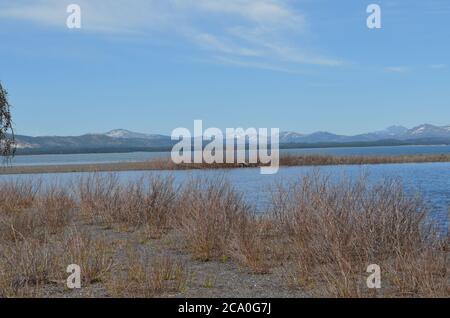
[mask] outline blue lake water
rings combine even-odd
[[[357,166],[356,165],[315,167],[282,167],[277,175],[261,175],[259,169],[206,170],[178,171],[159,171],[153,172],[131,171],[116,173],[123,182],[134,180],[146,175],[152,175],[173,176],[176,183],[181,183],[192,177],[205,177],[215,179],[222,176],[231,182],[235,189],[242,193],[247,201],[254,205],[262,211],[270,202],[271,190],[275,183],[284,183],[293,181],[318,170],[322,173],[338,180],[345,177],[356,178],[364,173],[368,173],[368,179],[372,184],[385,178],[395,178],[400,179],[409,195],[420,193],[430,208],[433,221],[437,222],[442,233],[448,233],[448,227],[449,223],[448,214],[450,203],[450,163],[422,163],[420,164],[393,164]],[[0,176],[0,181],[11,179],[15,180],[20,179],[25,180],[39,178],[44,182],[67,184],[75,178],[84,175],[83,173],[68,173],[66,174],[46,174],[39,176],[24,175],[8,176]]]
[[[170,157],[170,152],[136,152],[132,153],[120,153],[98,154],[73,154],[51,155],[32,155],[16,156],[10,165],[16,166],[39,165],[87,164],[123,162],[130,162],[143,161],[158,158],[166,158]],[[425,154],[450,154],[450,146],[446,145],[438,146],[394,146],[372,147],[352,147],[330,148],[291,149],[282,149],[280,154],[292,154],[296,155],[307,154],[350,155],[348,156],[361,155],[402,155]]]

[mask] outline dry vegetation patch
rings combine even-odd
[[[42,166],[16,166],[0,168],[0,174],[42,174],[47,173],[102,172],[132,171],[173,170],[217,169],[253,168],[265,166],[269,164],[264,164],[259,160],[255,163],[244,162],[226,163],[187,163],[175,164],[168,158],[155,158],[147,161],[139,162],[124,162],[112,163],[90,164],[82,164]],[[280,166],[315,166],[338,165],[356,165],[379,164],[423,163],[450,162],[450,154],[403,155],[383,156],[378,155],[356,156],[341,156],[317,154],[299,155],[287,155],[280,156]]]
[[[108,296],[139,297],[156,297],[185,294],[189,289],[190,279],[204,262],[214,262],[230,270],[229,264],[236,264],[241,274],[257,276],[276,273],[284,278],[284,288],[301,289],[316,296],[351,297],[389,296],[400,297],[449,296],[449,237],[438,236],[427,223],[429,211],[420,198],[406,194],[398,180],[387,180],[371,185],[364,176],[355,180],[333,180],[316,172],[295,182],[274,187],[272,203],[264,213],[259,213],[223,178],[190,180],[177,187],[170,177],[151,176],[130,182],[122,182],[114,174],[102,175],[94,174],[74,180],[71,187],[54,185],[44,187],[40,181],[27,182],[11,181],[0,183],[0,297],[25,297],[46,295],[56,286],[64,295],[67,265],[76,264],[82,267],[82,286],[101,286]],[[375,291],[366,288],[368,264],[379,264],[382,270],[383,289]],[[169,237],[176,240],[177,249],[169,251],[162,242]],[[205,283],[205,288],[214,291],[216,284]],[[213,276],[220,277],[220,271]]]

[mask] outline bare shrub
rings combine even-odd
[[[172,216],[174,207],[176,203],[176,191],[173,185],[173,180],[171,177],[163,178],[157,176],[153,176],[148,178],[143,178],[135,182],[130,182],[123,190],[122,195],[124,199],[124,210],[121,215],[117,215],[115,219],[134,227],[145,227],[149,235],[153,238],[158,238],[169,229],[169,218]]]
[[[92,174],[88,176],[80,178],[76,181],[74,185],[80,203],[80,213],[88,222],[105,224],[110,226],[113,222],[112,215],[121,213],[116,211],[121,209],[122,205],[120,193],[120,185],[117,176],[113,174],[104,175],[96,174]]]
[[[77,185],[80,202],[81,213],[92,222],[99,222],[109,227],[120,225],[134,229],[142,227],[146,227],[149,233],[153,237],[158,237],[163,233],[168,230],[168,219],[172,213],[172,210],[176,201],[176,192],[173,186],[173,181],[171,177],[163,178],[155,176],[121,184],[116,175],[110,174],[106,176],[92,175],[78,181]]]
[[[54,234],[62,230],[71,221],[71,213],[75,204],[72,199],[65,190],[59,188],[55,185],[43,190],[39,183],[31,182],[25,182],[11,181],[2,184],[2,210],[0,214],[0,239],[8,241],[20,240],[32,237],[42,239],[48,234]]]
[[[371,187],[364,176],[355,181],[343,180],[336,182],[317,174],[304,177],[300,182],[279,188],[274,195],[273,206],[273,214],[281,227],[280,232],[284,232],[288,241],[289,257],[294,265],[286,276],[290,278],[290,284],[312,289],[317,293],[345,297],[358,297],[368,290],[364,285],[365,270],[369,264],[382,264],[401,261],[401,257],[416,255],[416,251],[427,250],[432,237],[430,230],[424,227],[424,217],[427,211],[420,199],[406,195],[400,183],[394,180],[386,180]],[[399,272],[390,273],[400,278]]]
[[[188,273],[183,263],[176,262],[169,257],[159,255],[152,258],[145,250],[131,249],[128,252],[126,261],[124,265],[124,272],[116,273],[108,279],[107,286],[110,293],[113,297],[133,297],[147,298],[164,296],[170,293],[179,293],[184,291],[188,277]]]
[[[35,240],[25,240],[23,241],[17,241],[12,244],[2,245],[0,251],[0,297],[16,297],[35,296],[39,295],[39,291],[44,285],[48,283],[55,266],[56,262],[52,247]]]
[[[386,265],[388,270],[387,271],[388,280],[392,286],[391,291],[391,296],[408,297],[448,297],[450,294],[450,264],[448,248],[448,244],[443,244],[432,248],[427,248],[421,251],[419,250],[409,254],[403,255],[399,255]]]
[[[33,235],[37,226],[38,221],[32,211],[30,210],[34,203],[38,192],[40,188],[40,182],[12,180],[8,181],[0,182],[0,241],[6,241],[21,240]]]
[[[237,221],[232,233],[232,238],[230,244],[229,252],[232,258],[242,265],[249,269],[252,273],[261,274],[265,274],[270,272],[270,263],[273,262],[274,255],[271,249],[273,247],[270,235],[270,228],[266,222],[269,221],[265,218],[249,214],[240,217]]]
[[[59,188],[54,184],[47,189],[40,193],[35,201],[34,206],[35,213],[37,214],[36,218],[38,219],[39,225],[49,233],[54,234],[61,232],[68,225],[69,225],[73,217],[73,210],[75,207],[75,203],[73,199],[66,190]]]
[[[31,206],[39,189],[40,189],[41,183],[40,182],[12,180],[10,181],[6,181],[0,182],[0,215],[11,215],[23,211]]]
[[[180,205],[178,209],[177,222],[176,226],[186,241],[186,244],[195,259],[206,261],[216,258],[220,258],[227,254],[234,227],[240,216],[246,214],[249,208],[243,201],[242,197],[235,192],[229,184],[223,180],[194,180],[185,185],[183,192],[180,199]]]
[[[15,215],[4,215],[0,217],[0,242],[17,241],[25,240],[27,238],[34,236],[38,223],[35,215],[29,211],[23,211],[19,213],[15,213]]]
[[[105,239],[96,237],[86,231],[80,230],[74,227],[70,229],[68,233],[64,237],[60,247],[61,257],[60,265],[61,266],[59,273],[65,273],[66,267],[71,264],[76,264],[80,266],[81,270],[82,284],[91,284],[101,282],[107,275],[113,266],[113,251],[110,245]]]

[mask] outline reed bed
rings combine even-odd
[[[308,289],[315,295],[324,296],[353,297],[369,296],[373,293],[386,296],[449,296],[449,284],[448,240],[442,240],[425,220],[428,211],[420,198],[405,195],[399,180],[386,180],[370,187],[365,177],[355,181],[345,180],[335,183],[328,178],[315,174],[304,178],[300,181],[287,186],[282,186],[275,192],[272,213],[280,232],[285,234],[286,257],[291,265],[286,267],[286,276],[290,285]],[[384,289],[379,291],[367,289],[365,269],[371,264],[379,265],[384,272],[383,279]]]
[[[312,296],[353,297],[449,297],[449,239],[438,235],[427,221],[429,210],[420,197],[408,195],[397,180],[386,180],[371,185],[364,176],[354,180],[334,180],[319,173],[314,173],[289,184],[273,185],[272,202],[265,213],[260,214],[224,179],[192,179],[176,187],[172,178],[154,175],[126,183],[122,182],[113,174],[104,175],[94,174],[74,179],[71,186],[44,185],[38,181],[9,181],[0,183],[0,297],[32,297],[52,294],[53,289],[65,292],[66,267],[70,264],[81,265],[83,288],[95,287],[95,291],[102,290],[101,296],[142,297],[159,297],[174,294],[189,295],[189,286],[199,262],[217,262],[221,264],[233,264],[249,275],[276,275],[283,278],[283,288],[300,289]],[[378,264],[382,271],[382,288],[377,290],[366,288],[367,268],[371,264]],[[170,252],[164,241],[175,240],[177,253]],[[159,253],[149,251],[156,246]],[[183,258],[187,252],[190,262]]]
[[[138,171],[167,170],[187,170],[210,169],[221,169],[254,168],[265,166],[268,164],[246,162],[242,163],[188,163],[176,164],[172,162],[170,158],[157,158],[146,161],[140,162],[127,162],[92,164],[77,164],[42,166],[10,166],[0,168],[0,175],[29,174],[62,173],[97,172]],[[290,167],[295,166],[316,166],[339,165],[356,165],[379,164],[423,163],[450,162],[450,154],[427,154],[425,155],[404,155],[382,156],[375,155],[371,156],[346,156],[324,155],[282,155],[279,162],[280,166]]]

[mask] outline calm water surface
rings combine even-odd
[[[136,152],[134,153],[121,153],[99,154],[78,154],[56,155],[33,155],[17,156],[12,160],[12,166],[41,165],[85,164],[124,162],[129,162],[144,161],[156,158],[166,158],[170,157],[170,152]],[[348,156],[359,155],[408,155],[419,154],[450,154],[450,146],[444,145],[442,146],[412,146],[368,147],[354,147],[332,148],[298,149],[289,149],[281,150],[281,154],[292,154],[296,155],[307,154],[350,155]]]
[[[176,183],[181,183],[192,177],[202,177],[213,178],[224,177],[232,183],[235,189],[243,193],[245,199],[262,211],[270,202],[270,193],[275,183],[285,183],[297,180],[303,176],[314,172],[318,169],[321,173],[328,175],[335,181],[345,177],[356,178],[363,173],[367,173],[369,182],[375,183],[385,178],[398,178],[403,184],[407,192],[412,195],[418,193],[422,195],[432,211],[432,219],[438,223],[440,230],[444,233],[448,233],[448,211],[450,204],[450,163],[424,163],[422,164],[397,164],[354,166],[327,166],[318,168],[312,167],[282,167],[277,175],[261,175],[259,169],[209,170],[144,172],[134,171],[120,172],[116,173],[122,182],[138,179],[144,175],[156,174],[163,176],[172,175]],[[75,178],[86,174],[80,173],[69,173],[65,174],[46,174],[39,176],[24,175],[12,176],[0,176],[0,181],[11,179],[15,180],[19,179],[26,180],[40,178],[46,183],[54,183],[67,184]]]

